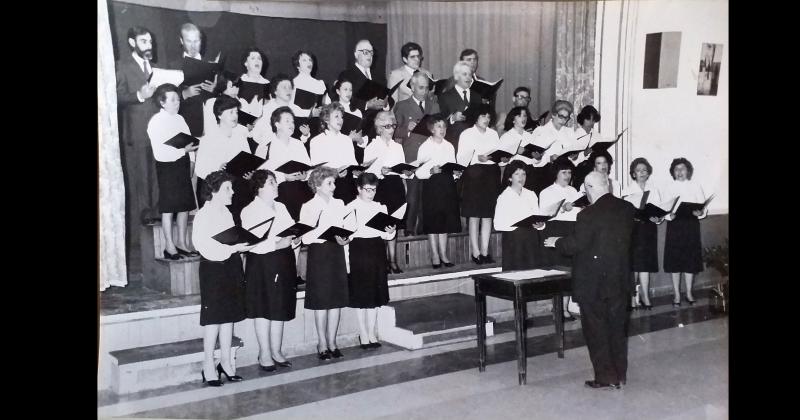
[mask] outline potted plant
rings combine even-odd
[[[706,266],[714,268],[722,275],[722,279],[712,288],[711,293],[712,307],[727,313],[728,305],[729,269],[729,241],[726,237],[724,245],[719,245],[711,247],[707,247],[703,249],[703,260]]]

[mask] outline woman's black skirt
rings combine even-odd
[[[379,182],[374,200],[375,201],[387,206],[388,213],[390,214],[399,209],[402,205],[406,203],[406,191],[401,177],[397,175],[387,175]],[[405,229],[405,224],[403,221],[396,229]]]
[[[648,221],[641,221],[637,220],[634,225],[631,246],[631,264],[633,272],[659,272],[657,248],[657,225]]]
[[[199,278],[201,301],[200,326],[238,322],[246,318],[245,299],[245,287],[244,274],[240,254],[235,253],[226,260],[218,262],[202,259],[199,268]]]
[[[540,232],[540,236],[544,239],[551,237],[563,237],[571,235],[574,233],[574,226],[576,222],[568,221],[547,221],[544,230]],[[555,248],[543,248],[544,250],[545,259],[548,265],[560,265],[570,267],[572,267],[573,260],[571,256],[564,255]]]
[[[285,205],[290,215],[295,221],[299,220],[300,211],[303,204],[313,198],[314,194],[307,182],[299,180],[282,182],[278,186],[278,196],[276,201],[280,202]]]
[[[500,193],[500,169],[498,165],[475,164],[468,167],[463,174],[463,187],[461,208],[461,212],[464,217],[474,217],[489,218],[494,217],[494,211],[497,197]]]
[[[306,309],[319,310],[342,308],[349,305],[349,292],[344,247],[332,242],[309,244],[307,258],[306,293],[304,306]]]
[[[279,321],[289,321],[295,318],[296,298],[296,266],[294,253],[291,247],[263,254],[247,253],[245,276],[246,284],[246,310],[248,318],[263,318]]]
[[[349,279],[349,306],[355,308],[373,308],[385,305],[389,302],[388,280],[386,269],[386,255],[384,241],[380,238],[354,238],[349,245],[350,272]]]
[[[459,208],[455,182],[450,173],[441,173],[432,175],[428,180],[423,180],[422,192],[423,228],[422,226],[423,233],[430,234],[457,233],[461,231],[461,224]]]
[[[693,216],[688,217],[679,217],[671,221],[668,221],[665,240],[664,261],[664,271],[670,273],[697,273],[703,271],[702,250],[699,220]]]
[[[543,239],[540,235],[540,232],[532,227],[519,227],[515,230],[502,232],[502,271],[532,269],[547,266],[544,255]]]
[[[194,210],[196,207],[194,192],[192,188],[191,177],[190,160],[187,153],[174,162],[165,162],[155,161],[155,165],[158,183],[159,192],[159,196],[158,208],[160,213],[174,213]]]

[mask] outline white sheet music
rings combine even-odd
[[[559,270],[552,270],[534,269],[532,270],[527,270],[516,272],[506,273],[502,273],[494,275],[494,277],[502,279],[511,280],[518,280],[534,278],[540,278],[554,275],[567,274],[567,272]]]
[[[172,70],[157,68],[152,68],[153,72],[152,76],[149,83],[153,86],[157,87],[167,83],[170,83],[178,87],[184,79],[184,75],[183,71],[179,70]]]

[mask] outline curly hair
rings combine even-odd
[[[601,117],[599,113],[596,108],[590,105],[588,105],[583,107],[576,117],[577,124],[583,124],[583,122],[589,118],[596,123],[601,121]]]
[[[264,169],[259,169],[254,172],[249,181],[250,188],[254,195],[258,195],[259,190],[264,187],[267,181],[271,176],[275,181],[275,175],[272,171]]]
[[[254,46],[252,46],[246,49],[245,49],[241,57],[240,61],[243,67],[246,71],[245,63],[246,65],[247,60],[252,52],[259,54],[262,61],[262,67],[260,73],[263,77],[266,72],[269,63],[268,62],[266,54],[258,48]]]
[[[433,114],[429,119],[427,123],[427,127],[429,131],[433,132],[434,128],[435,125],[440,122],[445,122],[445,128],[446,126],[446,117],[440,114]]]
[[[234,177],[226,172],[221,170],[218,170],[207,175],[204,180],[204,188],[202,192],[204,197],[206,201],[210,201],[213,194],[218,192],[224,182],[233,182]]]
[[[693,174],[693,166],[690,161],[683,157],[681,157],[673,160],[670,166],[670,174],[674,180],[676,178],[674,170],[677,165],[684,164],[687,169],[687,179],[691,179]]]
[[[217,123],[220,123],[220,117],[223,112],[229,109],[235,108],[238,110],[241,106],[240,102],[236,99],[230,97],[226,95],[221,96],[217,97],[213,105],[213,112]]]
[[[630,165],[630,169],[629,171],[631,178],[635,180],[635,175],[636,167],[640,164],[645,165],[648,175],[652,174],[652,167],[650,163],[646,159],[642,157],[638,157],[633,160]]]
[[[322,185],[323,181],[327,178],[331,177],[335,179],[338,177],[338,173],[335,169],[325,166],[320,166],[312,171],[309,176],[307,182],[313,192],[316,193],[318,187]]]
[[[503,174],[503,181],[506,186],[510,186],[512,183],[511,179],[515,172],[520,169],[524,171],[527,165],[523,161],[519,160],[515,160],[508,163],[505,168]]]
[[[322,107],[320,113],[319,117],[322,124],[323,129],[327,129],[327,126],[330,121],[330,117],[334,111],[339,111],[343,115],[345,111],[343,106],[338,102],[333,102],[329,104]]]

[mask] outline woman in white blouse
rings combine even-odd
[[[647,221],[636,217],[631,244],[631,262],[632,270],[641,287],[638,295],[640,301],[634,301],[632,305],[635,309],[639,305],[650,311],[652,307],[649,296],[649,273],[659,271],[657,248],[657,239],[658,235],[656,225],[663,222],[663,218],[650,217]],[[649,191],[647,202],[659,205],[662,201],[658,189],[649,181],[649,177],[652,172],[652,166],[645,158],[639,157],[630,162],[630,175],[634,182],[628,185],[622,192],[623,198],[637,208],[641,207],[644,192]]]
[[[594,171],[602,173],[608,176],[610,192],[614,197],[621,198],[622,194],[620,183],[617,180],[613,179],[609,173],[610,171],[610,167],[613,163],[613,159],[607,151],[600,151],[592,154],[589,158],[588,162],[591,162]],[[576,186],[580,191],[581,193],[585,193],[585,186],[581,184]]]
[[[377,337],[377,322],[378,308],[389,303],[389,293],[386,266],[386,256],[383,243],[394,238],[396,226],[389,226],[382,232],[366,225],[377,213],[388,213],[386,205],[374,201],[379,181],[375,174],[366,172],[357,178],[358,197],[347,205],[347,212],[353,212],[356,226],[353,238],[349,245],[349,263],[350,267],[349,284],[349,306],[356,309],[359,328],[359,345],[364,350],[382,346]]]
[[[575,131],[568,127],[573,111],[573,106],[570,102],[563,100],[557,100],[553,105],[551,109],[552,119],[547,123],[536,128],[532,134],[534,144],[540,145],[546,149],[543,158],[548,163],[552,162],[566,150],[571,150],[575,139]]]
[[[503,177],[506,187],[497,200],[495,212],[494,225],[495,230],[502,232],[502,248],[503,252],[502,265],[502,271],[540,268],[547,265],[543,257],[543,239],[538,232],[545,228],[545,223],[541,222],[525,226],[513,226],[513,224],[533,214],[539,213],[539,205],[538,198],[534,192],[524,188],[526,179],[525,162],[515,160],[506,165]]]
[[[334,86],[336,94],[336,100],[342,107],[345,112],[358,118],[363,120],[363,115],[360,109],[352,106],[351,100],[354,93],[352,81],[345,78],[341,78],[335,82]],[[352,130],[348,133],[342,133],[349,137],[358,146],[363,147],[367,140],[363,134],[363,130],[360,128],[357,130]]]
[[[272,114],[277,108],[286,106],[290,108],[295,116],[301,114],[303,110],[293,103],[293,98],[294,86],[292,80],[288,75],[282,74],[278,74],[272,79],[271,86],[273,98],[265,103],[262,110],[261,116],[256,122],[252,132],[253,139],[261,145],[268,144],[275,135],[270,125],[270,118]],[[308,124],[304,124],[299,127],[300,140],[304,142],[310,138],[310,128]]]
[[[455,266],[447,257],[447,234],[461,232],[461,225],[457,191],[454,178],[461,176],[461,171],[443,172],[441,168],[444,164],[456,162],[454,146],[449,142],[444,140],[446,129],[445,119],[438,114],[429,119],[428,128],[433,134],[418,148],[417,162],[425,162],[416,170],[415,175],[423,181],[422,202],[423,223],[422,232],[427,234],[431,248],[432,266],[435,269]]]
[[[393,172],[391,168],[398,164],[405,163],[405,156],[402,146],[393,139],[393,135],[397,126],[394,114],[389,111],[380,111],[375,118],[375,126],[378,136],[365,148],[364,162],[375,161],[365,172],[375,174],[379,180],[374,200],[386,206],[389,214],[393,213],[406,203],[406,188],[403,181],[403,177],[408,178],[414,175],[412,171],[404,171],[400,173]],[[397,264],[395,248],[396,242],[393,237],[387,244],[389,266],[386,270],[395,273],[403,273]],[[405,228],[402,222],[396,229]]]
[[[213,236],[234,226],[233,217],[226,207],[231,204],[233,192],[232,182],[233,177],[223,171],[215,171],[206,175],[203,193],[208,200],[207,204],[196,213],[192,233],[192,241],[202,257],[199,268],[200,294],[200,325],[204,327],[203,347],[204,353],[202,380],[210,386],[218,386],[222,385],[219,375],[225,375],[228,381],[241,381],[242,377],[235,374],[235,367],[231,362],[231,345],[233,333],[233,323],[246,319],[245,298],[245,284],[240,253],[248,251],[255,246],[246,244],[226,245],[214,240]],[[217,339],[219,339],[220,362],[214,369],[214,352]]]
[[[239,100],[238,96],[239,88],[235,85],[234,81],[228,79],[223,73],[218,76],[218,82],[214,91],[214,96],[207,98],[203,104],[203,135],[206,135],[212,132],[217,128],[218,123],[213,110],[218,97],[225,96]],[[252,125],[247,127],[248,130],[252,130]]]
[[[600,121],[601,117],[598,111],[591,105],[584,106],[576,117],[577,125],[575,129],[575,136],[578,143],[587,150],[579,154],[577,159],[573,162],[577,168],[573,172],[573,179],[572,183],[576,188],[580,188],[586,176],[594,169],[592,163],[587,158],[591,149],[588,149],[592,138],[594,125]]]
[[[314,197],[302,205],[299,222],[315,228],[302,236],[303,243],[308,245],[307,264],[306,293],[304,307],[313,312],[318,339],[318,358],[323,361],[343,356],[336,343],[341,308],[348,306],[349,302],[348,279],[344,247],[351,239],[335,235],[335,242],[318,238],[332,226],[344,227],[344,219],[348,215],[342,200],[334,198],[336,170],[323,165],[313,170],[309,176],[308,183],[315,193]],[[322,116],[326,113],[323,107]]]
[[[668,221],[665,242],[663,267],[665,272],[671,273],[674,293],[673,306],[677,307],[681,305],[680,292],[680,276],[684,276],[687,302],[693,306],[695,302],[692,293],[692,283],[695,274],[703,270],[701,237],[699,219],[707,217],[707,209],[694,211],[691,216],[679,216],[672,214],[665,216]],[[693,171],[693,165],[686,159],[681,157],[673,160],[670,166],[670,173],[674,180],[667,188],[664,195],[669,198],[679,197],[676,210],[682,202],[702,203],[707,199],[700,184],[692,179]]]
[[[349,171],[348,166],[357,165],[352,140],[340,132],[343,122],[344,108],[337,101],[322,107],[320,117],[324,131],[310,140],[310,158],[313,165],[325,162],[324,166],[334,169],[339,175],[335,182],[336,188],[334,197],[348,203],[357,196],[354,178],[360,175],[360,171]]]
[[[267,89],[266,85],[270,83],[264,76],[267,65],[267,60],[266,56],[261,50],[256,47],[250,47],[243,52],[241,62],[246,72],[239,77],[239,81],[261,85],[264,89],[251,98],[245,98],[241,96],[243,88],[240,90],[237,95],[241,103],[241,109],[246,112],[256,117],[261,117],[264,103],[269,100],[269,92],[264,91]]]
[[[255,236],[262,237],[269,231],[267,238],[251,249],[246,259],[245,276],[246,284],[245,302],[247,317],[254,320],[256,336],[259,347],[259,365],[262,370],[270,372],[276,370],[276,365],[283,367],[291,366],[281,352],[284,323],[295,318],[296,296],[296,264],[293,246],[299,246],[300,239],[292,236],[281,238],[277,235],[293,225],[294,221],[284,205],[276,201],[278,186],[274,175],[271,171],[260,169],[254,172],[250,179],[250,184],[254,192],[255,198],[241,213],[242,226],[248,230],[271,218],[274,221],[250,230]]]
[[[461,197],[461,216],[468,218],[470,244],[472,261],[477,264],[491,264],[495,262],[489,252],[489,247],[495,203],[500,191],[500,170],[497,164],[488,157],[490,153],[500,148],[500,140],[495,130],[489,127],[491,116],[491,110],[488,105],[481,105],[475,125],[463,131],[460,135],[458,145],[457,160],[460,165],[467,166],[462,179],[463,187]]]
[[[310,52],[303,50],[297,50],[292,57],[292,64],[297,73],[293,80],[295,90],[300,89],[318,95],[324,95],[327,91],[324,81],[314,78],[314,74],[316,65],[316,57]],[[310,109],[304,110],[296,116],[303,117],[307,117],[311,116],[315,117],[319,117],[319,108],[313,107]]]
[[[162,109],[148,121],[147,133],[150,140],[154,157],[159,191],[158,206],[163,218],[161,226],[165,239],[164,258],[174,260],[199,255],[195,252],[189,251],[187,230],[188,220],[188,212],[196,208],[195,197],[192,188],[190,162],[188,153],[196,150],[198,146],[190,144],[180,149],[164,144],[179,133],[190,134],[189,128],[182,116],[178,114],[180,103],[180,91],[175,85],[165,84],[158,87],[153,96]],[[173,213],[177,213],[177,240],[173,242],[172,227]]]

